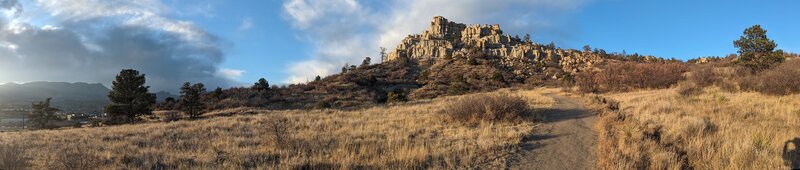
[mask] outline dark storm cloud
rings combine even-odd
[[[113,16],[74,20],[66,20],[51,26],[36,27],[27,23],[16,21],[12,18],[0,19],[0,55],[0,83],[10,81],[22,82],[37,81],[99,82],[109,85],[115,76],[121,69],[130,68],[139,70],[147,75],[148,83],[155,90],[164,90],[175,91],[184,81],[201,82],[211,87],[234,85],[234,81],[219,74],[219,64],[224,60],[224,53],[219,46],[218,38],[198,28],[181,22],[176,32],[172,27],[162,29],[158,26],[126,23]],[[20,5],[8,1],[0,1],[0,7],[7,9],[16,8]],[[168,22],[161,18],[155,18],[157,22]],[[185,30],[191,31],[191,35],[183,34]]]

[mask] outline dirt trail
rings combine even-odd
[[[532,135],[524,139],[522,146],[522,150],[510,159],[509,165],[509,169],[542,169],[546,170],[567,169],[573,170],[588,169],[594,169],[595,164],[596,140],[596,134],[592,127],[595,121],[595,117],[592,112],[585,109],[579,100],[551,93],[546,95],[555,99],[556,103],[553,108],[544,111],[544,118],[543,125],[537,128]]]

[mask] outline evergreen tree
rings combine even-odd
[[[210,93],[210,96],[215,99],[218,100],[224,99],[225,98],[223,90],[221,87],[217,87],[215,90]]]
[[[55,119],[56,118],[55,113],[56,112],[60,110],[55,108],[50,107],[50,104],[51,98],[47,98],[46,101],[36,103],[32,103],[31,107],[31,111],[29,117],[29,121],[35,126],[41,129],[48,128],[49,122]]]
[[[526,33],[524,37],[524,42],[528,44],[532,43],[530,34],[528,34]]]
[[[360,67],[364,67],[369,66],[371,62],[371,58],[370,57],[366,57],[362,62],[362,65],[361,63]]]
[[[318,75],[317,75],[314,80],[315,81],[320,81],[321,79],[322,78]]]
[[[145,86],[145,75],[141,74],[137,71],[132,69],[123,69],[112,83],[112,91],[109,92],[108,96],[111,103],[105,107],[105,112],[112,116],[116,120],[123,119],[127,122],[133,122],[138,116],[151,114],[152,108],[156,101],[156,95],[148,92],[149,86]]]
[[[764,70],[776,65],[784,60],[783,54],[774,50],[778,46],[774,41],[769,39],[766,34],[766,30],[762,29],[760,25],[755,25],[745,30],[739,40],[734,41],[734,46],[740,50],[738,50],[739,56],[736,62],[747,67],[754,71]]]
[[[269,90],[270,87],[268,81],[264,78],[260,78],[252,87],[252,89],[257,91],[259,92],[263,92]]]
[[[347,73],[349,64],[345,63],[343,67],[342,66],[341,70],[342,75],[343,73]]]
[[[180,96],[180,102],[181,110],[190,116],[190,118],[194,119],[201,115],[203,110],[205,106],[201,99],[202,95],[207,91],[202,83],[198,83],[193,85],[187,81],[181,88],[180,91],[181,95]]]

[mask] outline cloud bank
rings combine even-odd
[[[379,46],[393,49],[406,35],[419,33],[427,28],[433,16],[444,16],[452,21],[470,24],[500,24],[507,33],[518,34],[532,33],[534,38],[541,37],[536,34],[550,35],[550,39],[569,38],[564,29],[571,28],[567,16],[585,5],[590,0],[498,0],[494,1],[474,0],[399,0],[381,1],[335,0],[285,0],[283,5],[285,17],[292,23],[293,27],[301,31],[300,39],[311,43],[315,50],[310,59],[290,64],[287,70],[290,75],[286,83],[301,83],[318,75],[329,75],[334,73],[346,63],[354,64],[359,63],[366,56],[377,58]]]
[[[15,0],[0,0],[0,8],[4,16],[0,18],[0,82],[59,81],[99,82],[109,85],[119,70],[126,68],[136,69],[146,74],[151,90],[165,90],[174,91],[183,81],[202,82],[210,86],[230,86],[236,84],[235,79],[243,73],[237,70],[217,68],[225,56],[217,37],[187,21],[178,20],[167,17],[169,9],[156,0],[37,0],[23,5]]]

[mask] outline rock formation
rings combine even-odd
[[[405,58],[417,61],[434,60],[445,57],[465,57],[469,49],[477,48],[487,55],[499,58],[506,67],[511,68],[513,73],[519,75],[530,75],[542,72],[549,67],[561,68],[565,73],[573,74],[585,68],[602,61],[600,56],[593,53],[574,50],[564,50],[531,42],[529,39],[524,40],[516,36],[504,35],[499,25],[468,25],[452,22],[441,16],[435,16],[429,28],[421,34],[409,35],[385,58],[389,61]],[[557,79],[559,75],[547,75]]]

